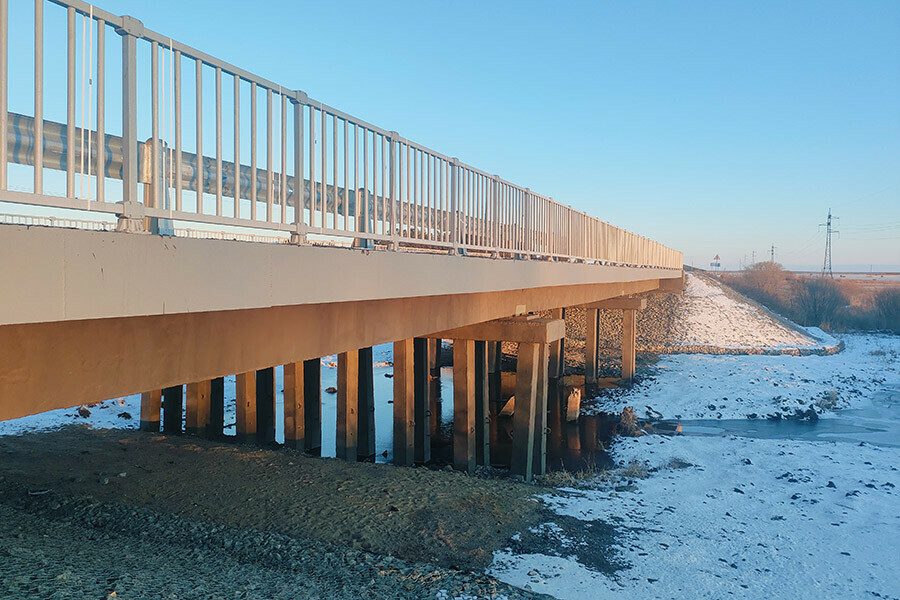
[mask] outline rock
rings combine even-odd
[[[828,481],[826,487],[831,488],[836,488],[836,486],[833,481]]]
[[[744,458],[742,461],[743,464],[748,465],[752,465],[752,461],[748,458]]]
[[[393,373],[385,373],[384,376],[386,378],[393,378]]]
[[[133,418],[132,415],[128,412],[122,412],[117,414],[117,417],[120,418],[127,420],[131,420]]]
[[[337,388],[333,386],[329,386],[325,391],[330,394],[336,394],[337,392]]]
[[[735,487],[734,489],[733,487],[733,491],[737,493],[744,494],[745,494],[745,492],[739,488]]]
[[[91,411],[90,410],[87,406],[83,405],[78,407],[77,412],[78,415],[83,418],[87,418],[91,415]]]

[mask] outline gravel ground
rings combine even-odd
[[[536,487],[488,477],[313,458],[288,450],[263,450],[184,437],[167,437],[116,430],[95,431],[71,427],[57,432],[0,437],[0,598],[105,598],[114,591],[116,598],[504,598],[537,598],[542,596],[508,586],[482,574],[495,549],[507,545],[513,534],[541,522],[541,506],[532,499]]]

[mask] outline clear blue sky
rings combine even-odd
[[[900,1],[831,2],[441,2],[283,2],[220,0],[99,0],[98,5],[115,13],[135,15],[151,28],[200,49],[450,155],[684,251],[687,261],[702,265],[718,253],[729,267],[755,252],[760,260],[774,242],[777,260],[791,266],[821,266],[824,236],[816,231],[830,206],[841,219],[834,247],[834,264],[900,269]]]

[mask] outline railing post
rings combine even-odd
[[[138,201],[138,170],[139,152],[137,138],[137,67],[136,46],[137,38],[143,34],[143,24],[138,20],[128,16],[123,16],[121,25],[115,31],[122,36],[122,126],[123,148],[123,206],[117,226],[117,231],[143,231],[143,208]]]
[[[391,236],[390,249],[395,250],[399,249],[398,234],[398,209],[397,182],[397,163],[396,156],[397,152],[396,148],[397,143],[400,138],[399,134],[395,130],[388,133],[389,163],[390,213],[391,229],[390,238]]]
[[[492,176],[492,185],[491,194],[493,205],[493,213],[492,242],[491,240],[492,251],[491,256],[498,259],[500,255],[500,197],[499,193],[500,183],[500,179],[498,175]]]
[[[297,90],[291,100],[294,106],[294,165],[295,177],[294,190],[295,206],[294,223],[295,227],[291,234],[291,244],[304,245],[307,241],[308,227],[304,220],[305,201],[304,196],[306,189],[303,171],[304,158],[303,121],[303,108],[308,102],[308,96],[305,92]],[[255,187],[255,181],[250,184]]]
[[[458,208],[458,194],[459,190],[458,179],[458,158],[450,158],[449,164],[450,172],[450,201],[451,223],[451,239],[452,247],[450,253],[456,255],[460,253],[460,234],[459,230],[460,216]]]
[[[8,138],[8,60],[8,0],[0,0],[0,190],[5,190],[7,186]]]
[[[531,253],[533,252],[534,240],[533,222],[532,199],[530,188],[525,188],[524,193],[524,199],[525,219],[524,228],[525,232],[524,239],[524,252],[521,258],[528,260],[532,258]]]

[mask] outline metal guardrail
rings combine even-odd
[[[152,31],[132,17],[115,15],[80,0],[34,0],[34,107],[32,116],[9,113],[9,0],[0,0],[0,201],[98,211],[119,215],[119,230],[139,229],[151,218],[290,232],[293,243],[306,243],[309,233],[355,239],[364,244],[438,249],[513,257],[535,257],[651,267],[682,268],[682,253],[622,229],[364,121]],[[66,123],[44,120],[44,6],[62,7],[66,13]],[[110,27],[121,44],[122,136],[106,132],[106,44]],[[138,44],[150,46],[149,82],[150,110],[138,113]],[[36,165],[31,193],[9,190],[7,164]],[[66,171],[66,198],[44,195],[44,168]],[[204,81],[211,76],[215,84],[214,109],[204,111]],[[108,202],[107,178],[122,180],[121,198]],[[206,155],[203,127],[213,120],[216,142]],[[229,160],[223,151],[223,127],[235,143]],[[194,85],[193,107],[184,106],[183,86]],[[150,139],[138,140],[138,124],[150,126]],[[195,135],[187,144],[183,138],[186,117]],[[223,94],[233,108],[232,116],[223,113]],[[80,76],[76,64],[78,41],[82,46]],[[249,139],[241,142],[242,125],[249,123]],[[16,81],[17,89],[27,89],[29,81]],[[75,90],[81,82],[81,104]],[[258,157],[261,140],[266,151]]]

